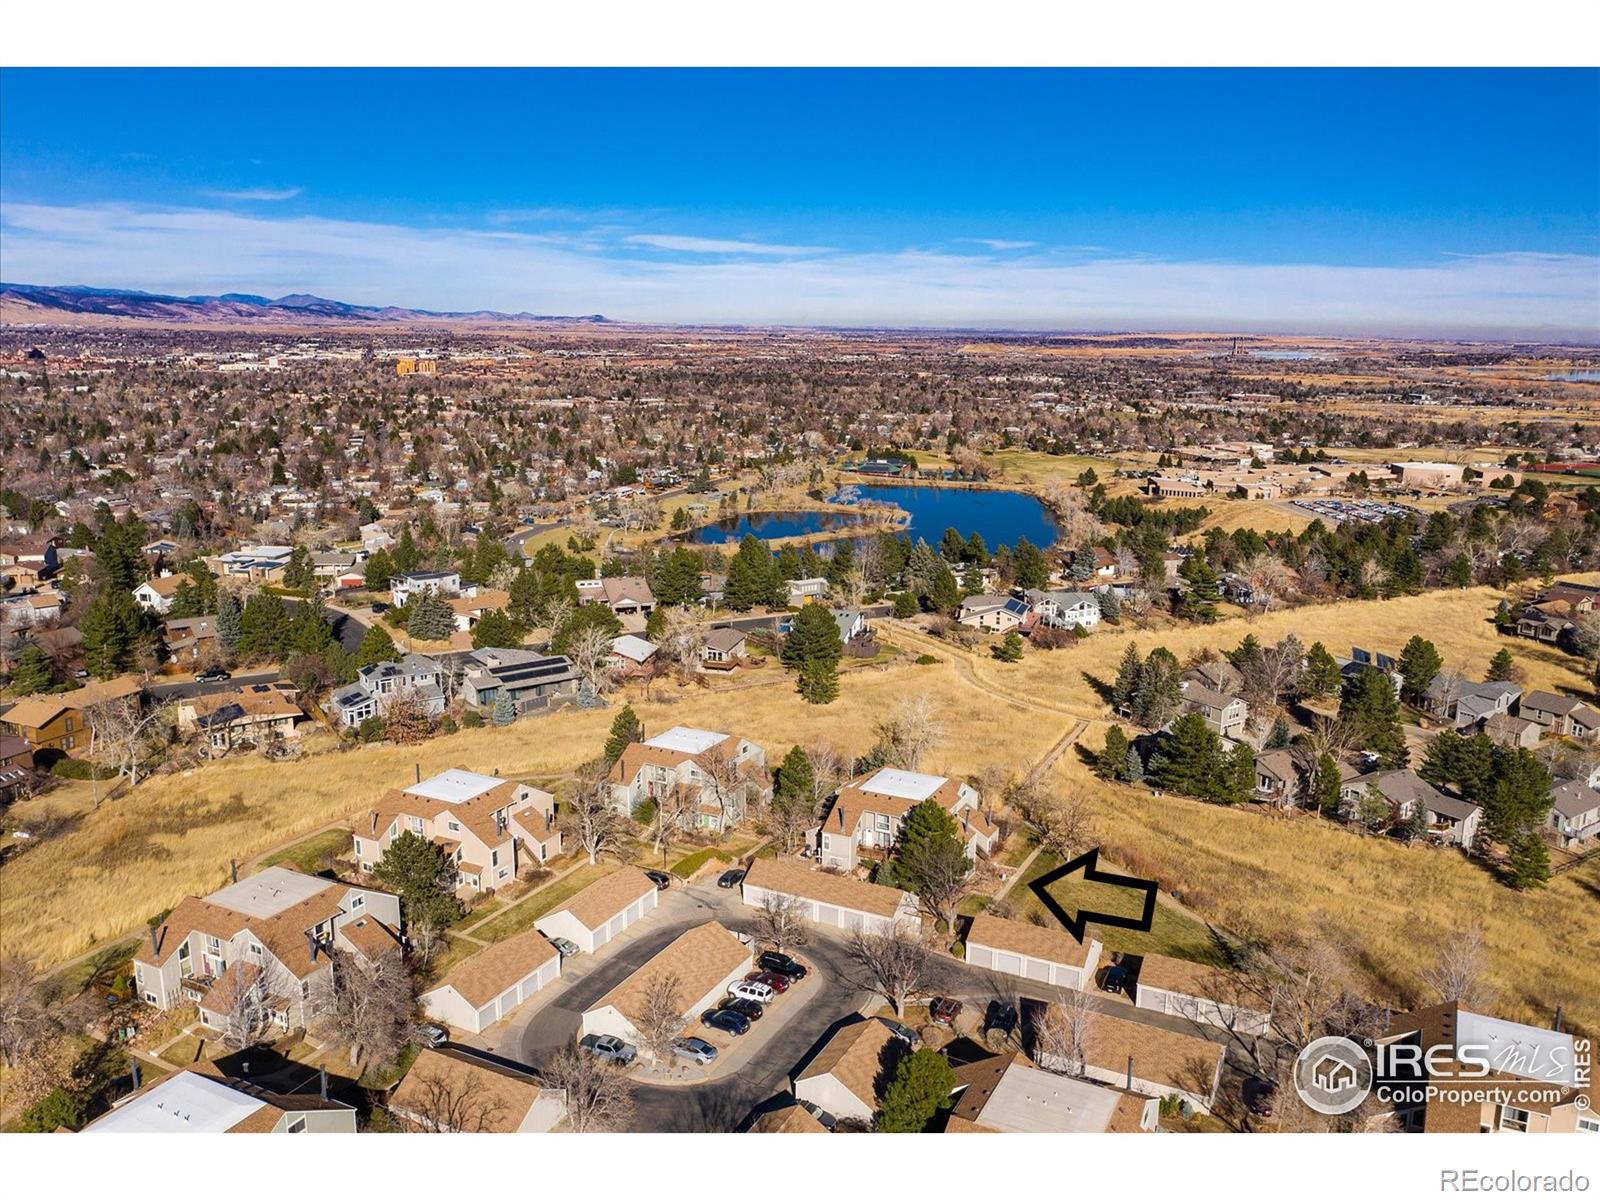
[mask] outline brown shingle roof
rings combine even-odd
[[[969,946],[974,943],[1038,959],[1081,968],[1087,960],[1090,943],[1081,943],[1063,930],[1029,924],[988,914],[978,914],[973,918],[966,940]]]
[[[554,948],[539,932],[528,930],[493,945],[471,956],[444,976],[432,991],[448,985],[475,1007],[481,1007],[538,969],[557,954]]]
[[[751,950],[717,921],[708,921],[685,932],[592,1006],[590,1011],[610,1006],[630,1020],[641,1018],[644,998],[653,982],[664,975],[677,975],[680,987],[679,995],[686,1013],[737,968],[751,960]]]
[[[450,1048],[440,1049],[424,1048],[390,1098],[389,1107],[404,1116],[409,1113],[447,1123],[453,1114],[441,1112],[435,1098],[441,1094],[459,1098],[451,1107],[460,1111],[454,1118],[470,1125],[466,1132],[515,1133],[542,1092],[537,1083],[530,1077]]]
[[[900,909],[904,893],[898,890],[803,866],[795,859],[757,859],[745,876],[744,885],[813,900],[823,904],[884,917],[894,917]]]
[[[1133,1075],[1161,1086],[1190,1092],[1208,1099],[1213,1095],[1225,1048],[1216,1042],[1117,1017],[1098,1011],[1091,1011],[1086,1042],[1087,1065],[1122,1076],[1127,1070],[1129,1056],[1133,1057]]]
[[[639,898],[656,890],[656,885],[637,867],[626,866],[591,883],[551,911],[569,913],[588,929],[597,930]]]
[[[757,1133],[827,1133],[825,1127],[800,1104],[792,1104],[782,1108],[764,1113],[751,1125],[750,1132]]]
[[[881,1089],[890,1079],[902,1045],[887,1025],[873,1017],[846,1026],[835,1035],[797,1077],[797,1081],[830,1075],[871,1109],[876,1108]]]

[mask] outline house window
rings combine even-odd
[[[144,995],[145,1001],[152,1006],[158,1005],[158,999],[155,993],[151,992],[146,992]]]
[[[1600,1118],[1580,1118],[1577,1123],[1577,1128],[1579,1132],[1600,1133]]]
[[[207,936],[206,945],[209,952],[214,953],[219,953],[221,949],[221,944],[219,939],[213,936]]]
[[[496,849],[491,851],[491,866],[498,866],[498,850]]]
[[[1529,1116],[1528,1110],[1503,1105],[1501,1113],[1500,1129],[1504,1131],[1513,1131],[1526,1132],[1528,1128]]]
[[[350,906],[351,912],[364,907],[364,896],[358,894],[351,899]]]
[[[250,947],[251,952],[256,958],[260,959],[263,955],[264,952],[262,946],[258,943],[252,943]]]
[[[300,1133],[305,1131],[306,1127],[306,1120],[303,1117],[292,1120],[286,1128],[286,1132],[291,1133]]]
[[[411,818],[411,826],[413,832],[420,835],[423,831],[423,822],[421,818]]]
[[[452,819],[447,821],[447,826],[450,831],[455,832],[460,832],[460,825],[454,820]]]
[[[66,732],[70,734],[74,731],[74,719],[70,716],[65,717],[65,723],[64,727]]]

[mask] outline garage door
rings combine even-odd
[[[510,1015],[518,1003],[518,988],[514,986],[501,995],[498,1001],[499,1013],[502,1018]]]
[[[602,946],[609,940],[609,936],[606,926],[601,926],[593,932],[592,937],[594,950],[598,950]]]
[[[841,925],[839,909],[826,905],[820,905],[819,923],[836,926]]]
[[[1022,974],[1022,966],[1020,957],[1016,955],[997,951],[995,965],[996,969],[1002,972],[1017,975]]]
[[[633,904],[630,908],[628,914],[628,919],[629,923],[637,920],[641,918],[643,914],[644,903],[642,899]]]
[[[1048,982],[1050,978],[1050,965],[1046,962],[1030,958],[1026,960],[1026,974],[1029,979]]]
[[[478,1011],[477,1016],[478,1029],[481,1031],[494,1023],[496,1019],[496,1004],[492,1002]]]
[[[609,924],[608,929],[608,940],[616,937],[623,931],[627,923],[626,915],[624,914],[613,918]]]
[[[969,945],[967,949],[967,959],[972,965],[983,968],[991,968],[993,964],[993,954],[987,947]]]

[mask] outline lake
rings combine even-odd
[[[864,520],[847,513],[810,510],[792,510],[742,514],[711,523],[694,531],[693,540],[702,545],[717,545],[730,542],[736,543],[749,533],[761,539],[775,539],[831,533],[858,523]]]
[[[893,504],[911,515],[910,526],[900,531],[914,539],[922,538],[936,547],[946,528],[955,528],[964,538],[978,532],[992,551],[1002,545],[1012,546],[1023,536],[1036,546],[1047,547],[1059,537],[1059,529],[1049,510],[1036,497],[1020,492],[927,486],[859,485],[863,499]]]
[[[1600,382],[1600,370],[1572,370],[1558,373],[1547,374],[1544,378],[1550,381],[1579,382]]]

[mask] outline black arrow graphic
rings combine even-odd
[[[1095,847],[1066,864],[1035,880],[1030,887],[1045,906],[1081,944],[1085,939],[1086,926],[1091,922],[1139,931],[1149,931],[1153,923],[1158,886],[1155,881],[1096,870],[1099,847]],[[1047,889],[1050,884],[1076,874],[1081,868],[1086,882],[1105,884],[1140,891],[1144,896],[1142,912],[1137,918],[1082,908],[1070,916]]]

